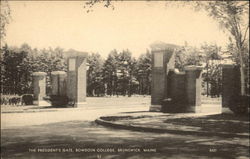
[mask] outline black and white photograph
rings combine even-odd
[[[223,1],[159,0],[9,0],[0,0],[0,41],[0,67],[1,147],[1,159],[250,159],[249,107],[249,1],[227,0]]]

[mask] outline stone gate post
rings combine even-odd
[[[43,106],[47,106],[48,104],[49,103],[45,102],[43,98],[46,96],[46,75],[48,75],[44,72],[35,72],[31,75],[33,75],[33,88],[34,98],[33,96],[34,102],[33,100],[34,105]]]
[[[52,90],[51,95],[67,96],[66,95],[66,76],[67,78],[66,72],[62,71],[54,71],[52,72],[51,73],[51,82]]]
[[[174,69],[175,61],[174,53],[175,47],[166,47],[168,48],[157,50],[159,49],[156,49],[152,50],[152,59],[153,63],[152,70],[152,77],[151,96],[151,102],[150,111],[161,111],[162,107],[162,103],[164,99],[168,97],[167,91],[167,87],[168,83],[167,82],[169,71],[170,69]]]
[[[226,107],[228,108],[231,103],[230,104],[230,100],[232,101],[233,99],[238,97],[240,93],[240,74],[239,67],[237,67],[233,64],[226,64],[222,65],[222,107]]]
[[[187,66],[185,67],[186,77],[186,85],[187,109],[188,112],[200,112],[201,110],[201,81],[202,67],[198,66],[190,65],[192,66]]]
[[[70,52],[71,56],[69,57],[68,58],[67,63],[68,63],[67,82],[67,96],[71,105],[75,107],[84,106],[82,105],[86,104],[86,93],[87,83],[86,78],[87,80],[87,75],[86,70],[87,72],[87,65],[86,67],[87,61],[87,53],[74,51],[72,51]]]
[[[51,73],[51,82],[52,90],[50,98],[51,98],[51,102],[53,106],[67,106],[68,102],[66,88],[66,76],[67,78],[66,72],[62,71],[54,71],[52,72]]]

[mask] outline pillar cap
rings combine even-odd
[[[48,74],[44,72],[43,72],[33,72],[32,75],[35,76],[44,76]]]
[[[150,44],[150,47],[153,53],[155,53],[167,50],[172,50],[180,47],[180,46],[173,44],[166,43],[161,41],[155,41],[154,43]]]
[[[88,55],[88,54],[89,53],[85,52],[78,51],[71,49],[69,51],[68,49],[66,56],[69,58],[84,57],[86,58]]]
[[[50,75],[63,75],[67,73],[64,71],[54,71],[50,73],[52,74]]]
[[[169,71],[171,71],[178,75],[184,75],[185,73],[186,72],[181,72],[176,68],[172,69],[169,69]]]
[[[220,65],[224,68],[233,68],[237,65],[233,64],[222,64]]]
[[[192,71],[197,70],[201,70],[205,67],[193,65],[187,65],[189,66],[185,66],[184,69],[186,71]]]

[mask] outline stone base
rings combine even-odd
[[[222,112],[222,106],[221,105],[217,105],[209,104],[208,105],[204,104],[201,106],[201,113],[205,113],[216,114],[221,114]]]
[[[201,109],[199,105],[199,107],[197,106],[189,106],[186,110],[186,112],[193,113],[197,113],[201,112]]]
[[[202,106],[196,106],[193,108],[195,113],[202,113]]]
[[[187,111],[187,112],[196,113],[202,113],[217,114],[221,114],[222,112],[222,110],[221,105],[204,104],[205,105],[197,106],[193,106],[188,108]]]
[[[149,111],[154,112],[161,112],[161,110],[162,106],[160,105],[151,105]]]
[[[74,106],[75,107],[81,107],[86,106],[87,102],[77,102],[79,103],[75,103]]]
[[[44,100],[39,100],[41,101],[33,101],[33,104],[39,106],[51,106],[51,103],[48,102]]]
[[[227,107],[222,107],[222,113],[225,114],[234,114],[233,111],[232,111]]]

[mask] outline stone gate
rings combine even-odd
[[[87,72],[87,53],[83,52],[79,52],[71,49],[68,53],[67,63],[68,67],[67,73],[62,71],[57,71],[51,72],[51,83],[52,89],[50,99],[52,105],[57,106],[71,106],[76,107],[83,106],[86,102],[86,91],[87,85],[86,81],[87,77],[86,70]],[[34,100],[34,104],[39,106],[48,105],[48,103],[43,99],[46,95],[46,73],[42,72],[33,73]]]
[[[165,44],[164,47],[157,47],[153,46],[152,49],[152,73],[151,102],[150,111],[158,111],[171,113],[172,112],[178,113],[181,112],[202,112],[206,111],[204,107],[200,107],[202,106],[201,101],[201,82],[202,66],[196,66],[192,65],[184,67],[184,72],[179,72],[175,67],[175,51],[180,47],[175,45],[169,44]],[[220,109],[215,110],[219,112],[222,110]]]

